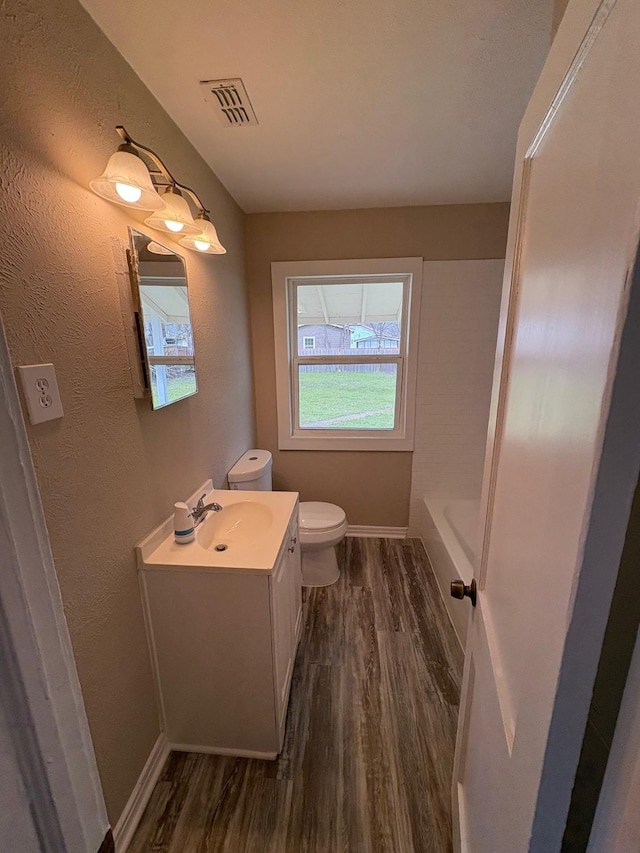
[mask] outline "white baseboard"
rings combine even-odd
[[[348,525],[346,535],[351,537],[372,538],[407,538],[408,527],[373,526],[361,525]]]
[[[130,843],[168,756],[170,752],[170,747],[165,734],[161,732],[148,758],[137,782],[113,831],[115,843],[116,853],[125,853]]]
[[[202,746],[190,744],[170,744],[170,750],[180,752],[189,752],[246,758],[266,760],[273,760],[277,757],[278,753],[274,752],[263,752],[251,750],[234,749],[232,748]]]

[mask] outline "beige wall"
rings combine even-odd
[[[569,0],[555,0],[553,10],[551,36],[552,40],[554,38],[568,4]]]
[[[412,465],[410,533],[417,536],[423,532],[424,497],[480,499],[484,462],[504,267],[504,259],[431,262],[424,263],[416,403],[416,436]]]
[[[324,500],[336,502],[344,508],[350,524],[404,526],[408,525],[412,454],[408,452],[354,452],[278,451],[275,397],[274,340],[272,313],[270,265],[271,261],[421,256],[426,260],[454,260],[504,257],[508,222],[509,203],[291,213],[252,214],[246,217],[247,272],[251,307],[258,445],[274,453],[274,486],[278,488],[299,490],[303,500]]]
[[[133,547],[135,542],[171,512],[174,500],[183,498],[209,476],[220,486],[229,467],[253,441],[253,410],[241,211],[147,90],[75,0],[9,0],[2,7],[0,66],[3,93],[0,120],[0,256],[0,307],[14,364],[54,361],[66,414],[63,419],[28,429],[69,626],[110,818],[115,823],[160,731],[140,603]],[[186,251],[197,352],[200,392],[193,398],[154,413],[147,402],[133,400],[110,244],[112,236],[126,238],[131,215],[88,192],[88,180],[100,173],[118,141],[113,126],[123,122],[132,135],[158,151],[178,178],[196,188],[210,208],[228,255],[199,258]]]

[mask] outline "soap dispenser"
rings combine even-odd
[[[192,514],[186,502],[176,502],[174,506],[174,534],[176,543],[184,544],[192,542],[195,536]]]

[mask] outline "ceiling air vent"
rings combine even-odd
[[[202,81],[200,83],[205,92],[205,99],[213,105],[222,124],[228,127],[238,127],[259,124],[244,85],[240,78],[231,79]]]

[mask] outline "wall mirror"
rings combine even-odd
[[[137,332],[147,389],[150,395],[153,409],[161,408],[195,394],[197,389],[194,340],[190,311],[187,276],[184,260],[172,250],[133,228],[129,228],[130,250],[128,254],[136,319]]]

